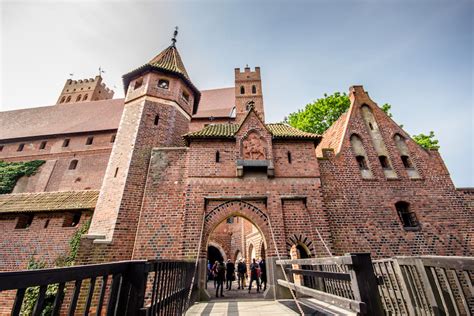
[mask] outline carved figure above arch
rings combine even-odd
[[[247,134],[242,140],[242,158],[246,160],[265,160],[267,156],[266,151],[267,151],[266,147],[266,143],[263,137],[255,130],[250,130]]]

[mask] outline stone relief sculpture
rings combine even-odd
[[[252,131],[243,141],[243,159],[250,160],[261,160],[265,159],[265,152],[264,147],[262,141],[257,133],[253,132]]]

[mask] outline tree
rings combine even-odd
[[[435,135],[433,131],[430,131],[430,134],[428,135],[421,133],[417,135],[413,135],[412,137],[415,142],[416,142],[421,146],[426,149],[439,149],[439,144],[438,146],[439,140],[435,139]]]
[[[289,114],[287,118],[285,118],[284,122],[303,131],[322,134],[350,107],[350,102],[349,97],[344,93],[336,92],[331,95],[324,94],[324,98],[318,99],[312,103],[307,104],[304,109]],[[421,146],[427,149],[439,148],[438,143],[432,130],[429,135],[420,134],[413,136],[413,139]],[[385,103],[380,108],[390,117],[392,117],[392,113],[390,112],[392,105]]]

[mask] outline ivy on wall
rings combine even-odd
[[[55,267],[62,267],[73,266],[78,252],[81,236],[88,231],[90,224],[90,220],[88,220],[75,232],[69,241],[69,250],[67,254],[58,257],[54,262]],[[26,290],[21,310],[21,315],[32,315],[33,309],[39,294],[39,286],[31,287]],[[41,315],[44,316],[51,315],[54,302],[59,286],[58,284],[50,284],[47,288],[44,300],[44,308]],[[27,266],[27,270],[43,269],[47,267],[47,263],[41,260],[37,260],[32,255]]]
[[[12,192],[16,184],[17,180],[23,176],[30,176],[34,174],[41,165],[46,162],[42,160],[37,160],[22,162],[6,162],[0,160],[0,194],[7,194]]]

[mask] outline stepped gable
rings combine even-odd
[[[49,106],[0,112],[0,139],[5,140],[32,137],[77,133],[118,129],[124,105],[124,99],[110,99],[108,100],[94,101],[69,104],[67,106]]]
[[[201,91],[201,100],[198,109],[197,113],[192,118],[207,118],[211,117],[218,118],[230,118],[232,114],[233,110],[235,106],[235,90],[234,86],[229,88],[222,88],[218,89],[206,90]]]
[[[322,139],[316,150],[317,157],[323,157],[322,149],[333,149],[335,153],[339,152],[345,132],[347,126],[348,110],[339,117],[322,135]]]

